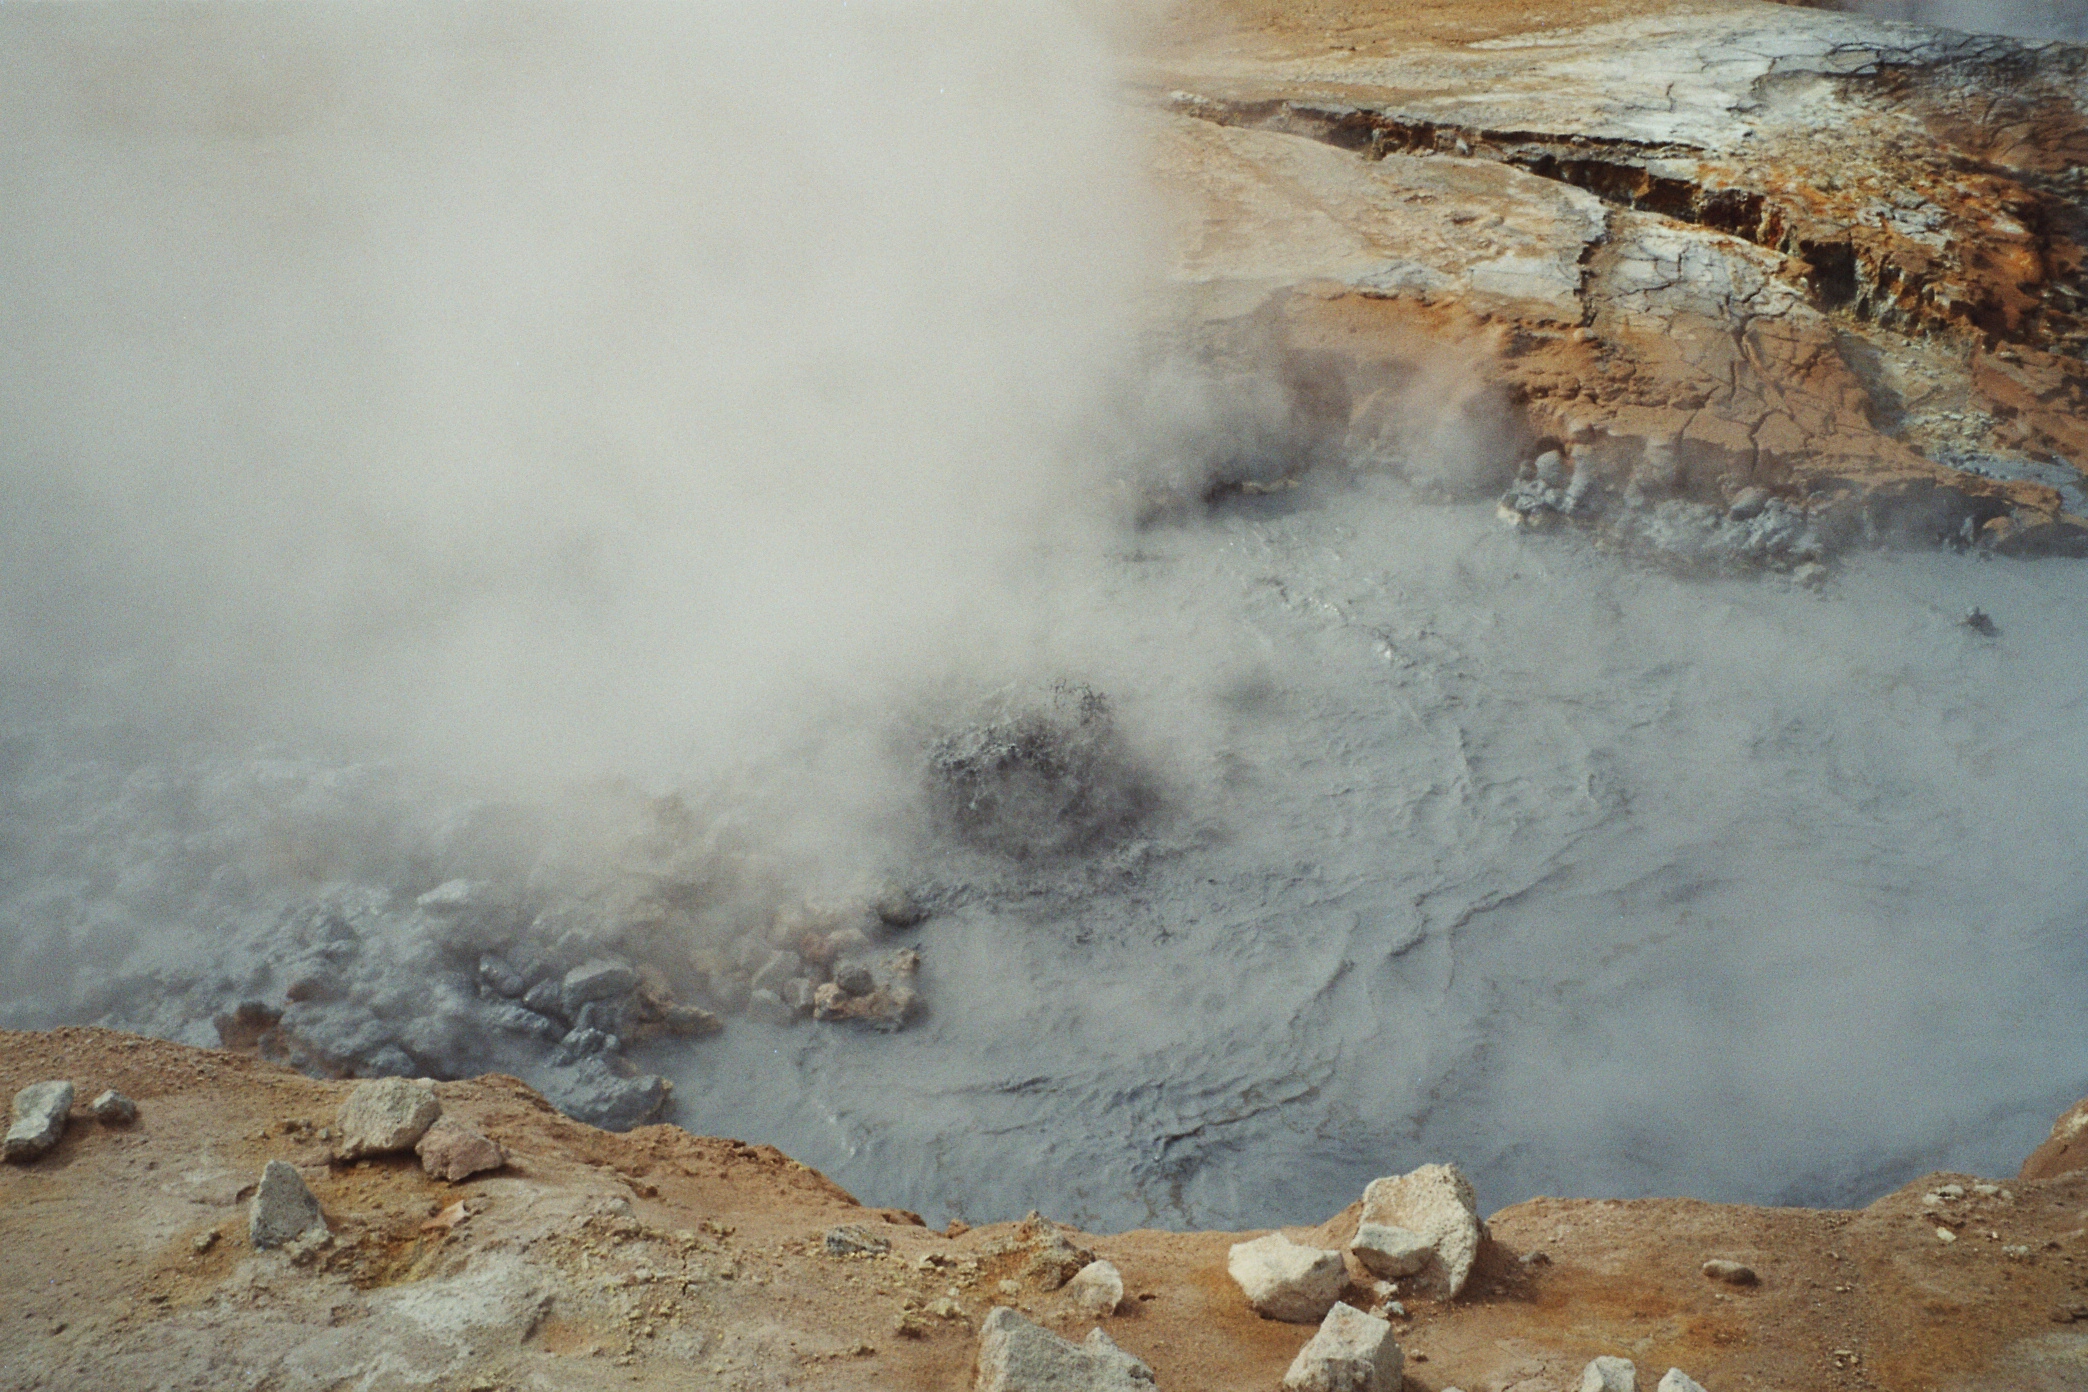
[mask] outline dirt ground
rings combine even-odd
[[[335,1164],[322,1136],[353,1083],[316,1081],[245,1057],[92,1029],[0,1034],[0,1093],[46,1078],[71,1078],[80,1098],[63,1142],[41,1160],[0,1170],[0,1388],[648,1387],[960,1389],[970,1384],[978,1320],[1007,1303],[1076,1338],[1090,1327],[1065,1291],[1048,1291],[1028,1269],[1036,1240],[1059,1230],[1039,1219],[938,1234],[901,1211],[871,1208],[777,1151],[656,1126],[616,1136],[564,1119],[516,1080],[497,1076],[436,1085],[446,1114],[478,1126],[507,1149],[507,1169],[453,1185],[428,1178],[410,1155]],[[1466,1294],[1447,1306],[1416,1299],[1398,1326],[1412,1392],[1570,1389],[1589,1357],[1630,1356],[1649,1379],[1677,1365],[1711,1389],[2052,1389],[2088,1386],[2088,1172],[2076,1169],[2029,1180],[1931,1175],[1858,1211],[1772,1210],[1673,1200],[1538,1199],[1499,1211]],[[1068,1238],[1119,1265],[1127,1287],[1123,1309],[1100,1324],[1155,1369],[1160,1389],[1273,1389],[1311,1329],[1257,1318],[1224,1272],[1233,1233],[1076,1233]],[[245,1203],[268,1159],[296,1164],[321,1201],[333,1242],[301,1257],[251,1249]],[[136,1126],[111,1128],[90,1118],[84,1103],[106,1086],[139,1102]],[[833,1258],[821,1239],[844,1222],[889,1241],[888,1253]],[[1700,1266],[1714,1256],[1749,1264],[1760,1283],[1740,1288],[1705,1278]],[[1357,1221],[1354,1208],[1297,1238],[1338,1243]]]

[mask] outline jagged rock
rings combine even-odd
[[[340,1138],[335,1155],[344,1160],[405,1150],[413,1146],[442,1113],[440,1103],[430,1090],[403,1078],[389,1077],[359,1083],[336,1115]]]
[[[598,1029],[582,1026],[574,1029],[561,1038],[553,1056],[556,1063],[567,1066],[593,1055],[618,1052],[620,1045],[620,1038]]]
[[[1636,1370],[1632,1360],[1611,1356],[1600,1356],[1588,1363],[1584,1369],[1578,1384],[1578,1392],[1636,1392]]]
[[[1066,1285],[1066,1289],[1079,1306],[1094,1316],[1114,1314],[1124,1296],[1124,1287],[1120,1271],[1107,1260],[1095,1260],[1082,1267]]]
[[[588,1003],[618,1000],[632,993],[638,985],[639,975],[630,963],[620,958],[593,958],[567,971],[560,984],[559,1000],[566,1014],[571,1018]]]
[[[1705,1277],[1735,1286],[1751,1286],[1758,1283],[1758,1275],[1751,1267],[1736,1261],[1714,1258],[1703,1263],[1701,1270]]]
[[[502,1168],[506,1164],[504,1152],[495,1142],[477,1130],[454,1121],[445,1120],[436,1122],[413,1147],[428,1175],[454,1183],[475,1174]]]
[[[1151,1367],[1121,1349],[1100,1329],[1095,1329],[1078,1345],[1038,1326],[1008,1307],[995,1307],[982,1322],[974,1392],[1150,1392],[1155,1382]]]
[[[1419,1284],[1445,1299],[1454,1298],[1462,1291],[1478,1252],[1481,1230],[1473,1187],[1455,1166],[1432,1163],[1405,1175],[1375,1179],[1364,1192],[1362,1223],[1411,1231],[1429,1242],[1433,1258],[1420,1270]]]
[[[135,1123],[138,1113],[136,1102],[115,1089],[108,1089],[97,1095],[89,1105],[89,1109],[94,1116],[105,1125],[118,1126],[127,1126]]]
[[[1434,1254],[1434,1244],[1429,1238],[1405,1229],[1367,1222],[1360,1225],[1349,1249],[1366,1269],[1377,1276],[1394,1279],[1410,1275],[1422,1269]]]
[[[1285,1392],[1399,1392],[1403,1378],[1404,1356],[1387,1321],[1338,1302],[1328,1311],[1317,1332],[1293,1360],[1282,1382]]]
[[[1657,1386],[1656,1392],[1707,1392],[1702,1386],[1678,1368],[1671,1367],[1663,1376]]]
[[[1060,1232],[1050,1231],[1038,1240],[1034,1252],[1025,1268],[1025,1274],[1040,1283],[1046,1291],[1056,1290],[1065,1285],[1096,1258],[1094,1253],[1073,1243]]]
[[[57,1145],[61,1138],[74,1097],[74,1085],[69,1081],[53,1080],[32,1084],[20,1090],[13,1100],[11,1123],[4,1140],[4,1159],[9,1162],[24,1163],[37,1159]]]
[[[859,1224],[840,1225],[827,1231],[823,1240],[824,1251],[833,1256],[873,1255],[888,1252],[891,1247],[889,1240],[871,1233]]]
[[[1294,1323],[1315,1323],[1321,1320],[1339,1297],[1347,1278],[1340,1252],[1296,1245],[1281,1233],[1273,1233],[1230,1247],[1227,1271],[1256,1311],[1264,1317]]]
[[[250,1241],[256,1249],[266,1250],[284,1246],[310,1233],[325,1233],[327,1229],[318,1201],[296,1168],[282,1160],[271,1160],[267,1164],[250,1205],[249,1222]]]
[[[626,1131],[656,1119],[666,1105],[672,1089],[665,1079],[651,1073],[620,1073],[617,1066],[630,1068],[613,1054],[592,1054],[572,1064],[552,1069],[540,1082],[541,1089],[559,1110],[575,1119],[611,1131]]]

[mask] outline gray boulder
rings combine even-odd
[[[1594,1358],[1584,1369],[1578,1387],[1578,1392],[1636,1392],[1636,1370],[1632,1360],[1610,1356]]]
[[[608,1131],[625,1131],[656,1119],[668,1101],[670,1086],[658,1075],[647,1073],[620,1074],[609,1062],[615,1055],[594,1054],[568,1066],[553,1069],[540,1080],[540,1090],[563,1114]]]
[[[1075,1344],[1037,1325],[1010,1308],[996,1306],[982,1322],[974,1392],[1151,1392],[1155,1382],[1150,1366],[1119,1348],[1101,1329],[1094,1329],[1082,1343]]]
[[[1399,1392],[1403,1378],[1404,1355],[1393,1336],[1389,1322],[1339,1302],[1330,1309],[1317,1332],[1294,1359],[1281,1383],[1286,1392]]]
[[[295,1167],[283,1161],[273,1159],[266,1166],[250,1207],[249,1233],[252,1246],[261,1251],[281,1247],[311,1232],[325,1233],[327,1229],[317,1200]]]
[[[440,1103],[431,1091],[403,1078],[389,1077],[359,1083],[336,1115],[341,1139],[336,1154],[344,1160],[411,1149],[441,1114]]]
[[[569,1016],[576,1015],[580,1007],[591,1002],[616,1000],[629,995],[638,986],[638,972],[622,958],[595,958],[582,963],[566,973],[561,984],[560,997],[564,1011]]]
[[[1231,1246],[1228,1256],[1228,1271],[1253,1307],[1263,1317],[1295,1323],[1318,1323],[1335,1303],[1348,1279],[1340,1252],[1296,1245],[1281,1233],[1272,1233],[1252,1241]]]
[[[4,1139],[4,1159],[9,1162],[24,1163],[37,1159],[56,1146],[62,1136],[75,1091],[71,1081],[52,1080],[33,1084],[20,1090],[13,1100],[11,1123]]]
[[[1362,1223],[1410,1231],[1429,1241],[1433,1258],[1420,1270],[1420,1285],[1442,1298],[1451,1299],[1461,1293],[1477,1255],[1482,1234],[1473,1187],[1454,1165],[1430,1164],[1405,1175],[1376,1179],[1364,1190]]]

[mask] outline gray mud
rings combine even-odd
[[[1489,1207],[1534,1194],[1685,1194],[1720,1200],[1857,1204],[1930,1167],[2005,1174],[2088,1083],[2081,783],[2088,574],[2078,563],[1876,553],[1851,558],[1818,590],[1772,576],[1692,581],[1600,552],[1579,534],[1523,535],[1482,506],[1418,506],[1399,483],[1321,479],[1286,494],[1231,500],[1201,522],[1148,529],[1077,565],[1089,584],[1059,586],[1040,660],[1109,695],[1109,746],[1138,768],[1144,816],[1029,857],[929,816],[893,865],[936,911],[890,938],[919,950],[926,1014],[898,1034],[733,1017],[720,1036],[634,1045],[631,1058],[676,1082],[669,1118],[693,1130],[776,1144],[873,1202],[982,1221],[1037,1208],[1091,1225],[1240,1226],[1323,1218],[1378,1174],[1448,1158],[1470,1168]],[[4,1014],[16,1026],[88,1019],[216,1044],[211,1017],[281,991],[328,952],[362,964],[363,1071],[504,1067],[558,1085],[548,1042],[488,1027],[511,1003],[471,976],[418,896],[462,865],[500,874],[485,808],[447,808],[394,771],[268,754],[186,765],[71,749],[51,721],[19,723],[8,746]],[[299,845],[328,837],[363,849],[319,891]],[[363,894],[352,953],[338,908]],[[1974,605],[1993,617],[1993,636],[1961,622]]]

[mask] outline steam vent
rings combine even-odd
[[[2088,5],[2075,0],[892,0],[150,3],[0,4],[0,1390],[960,1392],[2085,1392],[2088,1349]]]

